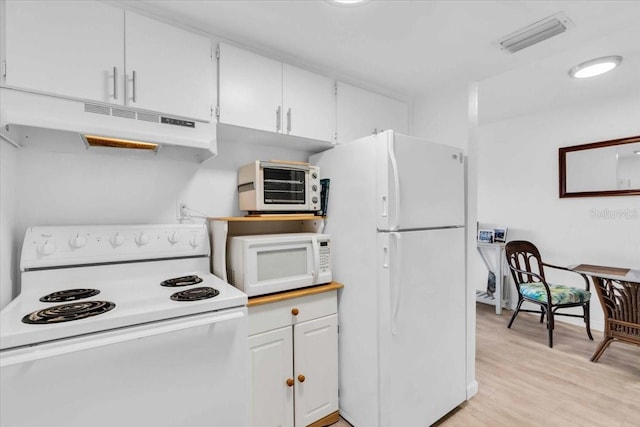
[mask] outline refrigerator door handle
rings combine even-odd
[[[391,166],[392,174],[393,178],[394,192],[394,209],[393,222],[389,224],[391,230],[396,230],[398,227],[398,219],[400,207],[400,187],[398,170],[397,161],[395,153],[393,136],[391,136],[388,142],[388,155]]]
[[[401,234],[396,232],[391,232],[390,235],[392,238],[394,248],[390,251],[392,255],[391,264],[392,268],[391,273],[391,288],[393,295],[391,295],[391,331],[392,335],[398,335],[397,321],[400,305],[401,293],[402,287],[399,279],[400,271],[399,261],[401,250]]]
[[[387,217],[388,215],[388,200],[387,196],[382,196],[382,209],[381,216],[383,217]]]

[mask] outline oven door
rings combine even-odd
[[[247,324],[246,307],[241,307],[144,325],[24,348],[0,352],[0,425],[14,427],[43,425],[108,427],[119,426],[248,426]]]

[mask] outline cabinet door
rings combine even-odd
[[[249,337],[250,385],[250,427],[293,427],[294,423],[293,411],[294,393],[294,386],[287,386],[287,379],[293,379],[293,347],[291,326],[258,334]]]
[[[3,83],[10,86],[56,95],[103,102],[122,104],[124,97],[122,76],[124,72],[124,19],[122,10],[99,2],[87,1],[6,1],[6,78]]]
[[[400,133],[408,134],[408,123],[409,111],[406,103],[353,86],[338,82],[337,93],[337,143],[343,143],[385,130],[393,130]]]
[[[328,78],[287,64],[283,64],[283,123],[284,133],[319,140],[332,141],[335,130],[335,92],[333,80]]]
[[[295,426],[306,426],[338,410],[338,349],[337,314],[320,318],[294,325],[294,356],[295,394]]]
[[[239,126],[273,132],[282,132],[282,63],[270,59],[232,46],[221,43],[219,47],[220,51],[219,66],[219,99],[220,115],[219,122]]]
[[[126,16],[126,56],[127,78],[127,105],[134,107],[178,116],[208,122],[212,119],[213,111],[214,61],[211,48],[211,41],[209,37],[197,34],[127,11]]]

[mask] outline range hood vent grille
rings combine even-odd
[[[112,115],[116,117],[118,117],[130,119],[136,119],[136,112],[128,110],[120,109],[116,108],[112,108]]]
[[[106,115],[110,115],[111,114],[110,107],[100,105],[84,103],[84,111],[87,112]]]
[[[502,50],[510,53],[514,53],[555,36],[563,33],[573,26],[573,22],[562,12],[558,13],[512,33],[501,39],[498,44]]]

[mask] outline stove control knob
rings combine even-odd
[[[83,236],[78,233],[75,236],[70,239],[69,244],[72,248],[77,249],[78,249],[86,245],[87,241],[86,237]]]
[[[38,255],[39,254],[45,256],[49,255],[55,252],[56,248],[55,245],[47,240],[37,248]]]
[[[199,235],[194,235],[190,240],[189,242],[190,244],[193,248],[197,248],[202,242],[202,237]]]
[[[110,240],[112,246],[116,247],[121,246],[124,242],[125,239],[124,236],[123,236],[118,233],[117,233],[111,237]]]
[[[174,245],[180,241],[180,236],[178,232],[171,232],[168,237],[168,241],[173,245]]]
[[[136,242],[139,246],[143,246],[149,243],[149,236],[143,232],[140,233],[140,234],[136,236],[135,240]]]

